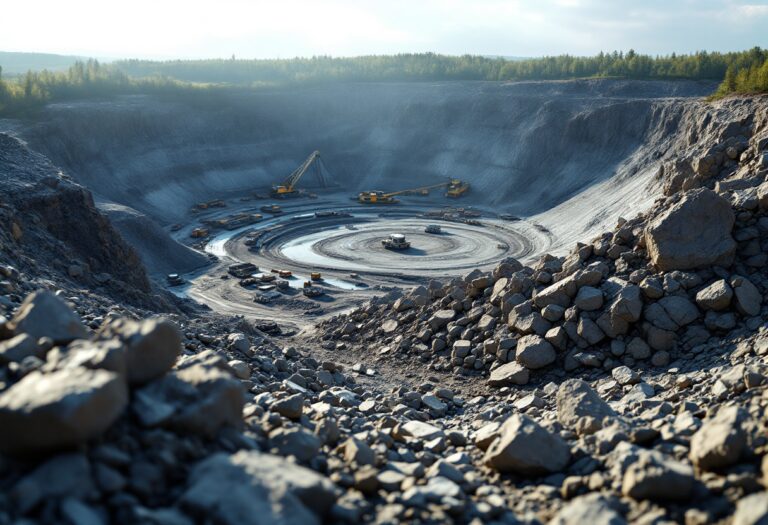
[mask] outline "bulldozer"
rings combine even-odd
[[[318,166],[317,174],[320,179],[321,184],[325,185],[322,166],[320,166],[320,152],[316,150],[307,157],[304,162],[281,183],[274,185],[271,192],[272,196],[279,198],[294,197],[299,195],[300,191],[295,188],[301,178],[309,169],[313,164],[317,162]]]

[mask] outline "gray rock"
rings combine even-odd
[[[730,305],[733,295],[733,290],[723,278],[712,283],[698,292],[696,295],[696,302],[701,309],[719,311],[727,309]]]
[[[224,525],[261,525],[265,523],[279,523],[285,525],[319,525],[328,514],[337,496],[337,489],[329,480],[313,471],[294,464],[279,457],[252,451],[241,451],[233,455],[216,454],[204,460],[193,468],[189,477],[189,486],[180,499],[181,507],[200,518]]]
[[[30,356],[34,356],[40,359],[45,359],[45,347],[40,346],[35,338],[27,334],[22,333],[10,339],[0,342],[0,363],[19,362]]]
[[[66,344],[74,340],[87,337],[87,332],[80,319],[69,307],[64,301],[49,291],[41,290],[27,296],[8,326],[16,334],[26,333],[36,340],[42,337],[50,337],[55,344]]]
[[[376,459],[375,452],[364,441],[354,438],[349,438],[343,445],[345,460],[349,463],[354,463],[359,466],[370,465],[375,465]]]
[[[691,301],[684,297],[675,295],[665,297],[659,300],[657,304],[661,305],[668,315],[670,319],[680,327],[688,325],[697,319],[700,314],[698,309]]]
[[[643,450],[638,456],[637,460],[628,466],[623,476],[622,487],[623,494],[637,500],[651,500],[655,501],[674,500],[688,500],[692,494],[694,486],[693,468],[672,458],[655,451],[647,451]]]
[[[79,445],[100,435],[121,415],[128,403],[128,392],[124,379],[116,373],[104,370],[90,370],[83,368],[73,368],[46,374],[33,371],[0,395],[0,451],[11,455],[54,450]]]
[[[575,274],[574,274],[544,289],[537,292],[533,300],[535,305],[540,309],[552,304],[564,307],[570,306],[571,300],[576,294],[578,290]]]
[[[484,461],[489,466],[502,473],[514,473],[526,476],[538,476],[554,472],[562,471],[567,465],[570,459],[570,451],[568,445],[557,435],[551,433],[526,416],[520,415],[513,415],[505,421],[499,430],[499,436],[490,446],[486,452]]]
[[[170,373],[148,384],[135,392],[135,399],[131,407],[144,426],[161,426],[182,431],[214,437],[222,427],[229,426],[239,428],[242,424],[242,412],[244,404],[244,390],[241,383],[226,372],[219,369],[197,364]]]
[[[472,342],[468,340],[457,340],[453,345],[452,356],[458,358],[464,358],[469,355],[472,347]]]
[[[319,451],[322,445],[319,438],[307,430],[302,427],[293,427],[285,428],[281,427],[273,431],[270,435],[270,446],[276,449],[281,456],[294,456],[299,462],[307,462],[313,458]]]
[[[585,286],[580,288],[575,298],[574,303],[580,310],[587,311],[592,311],[600,309],[603,304],[603,294],[601,290],[590,286]]]
[[[144,384],[164,374],[172,368],[181,350],[181,335],[175,324],[163,319],[149,319],[137,322],[129,319],[121,318],[106,324],[99,332],[99,337],[107,339],[118,338],[125,345],[125,355],[127,379],[130,384]]]
[[[605,338],[605,334],[594,321],[583,315],[579,317],[579,321],[577,327],[577,334],[582,338],[590,345],[595,345]]]
[[[748,413],[738,407],[732,406],[720,409],[715,417],[704,421],[703,426],[692,436],[689,456],[692,462],[699,468],[705,470],[712,470],[730,466],[738,462],[747,445],[747,436],[742,424]]]
[[[488,383],[492,386],[497,386],[524,385],[528,383],[530,376],[529,370],[520,363],[514,361],[505,364],[491,371],[490,377]]]
[[[581,525],[585,524],[594,525],[625,525],[626,521],[618,511],[619,503],[613,500],[609,500],[600,494],[594,493],[575,498],[566,504],[556,515],[553,519],[548,522],[548,525]]]
[[[621,386],[635,384],[640,381],[640,376],[633,370],[626,366],[620,366],[615,368],[611,371],[613,379],[617,381]]]
[[[406,436],[425,441],[431,440],[438,437],[442,437],[445,435],[442,429],[431,424],[420,421],[412,420],[403,424],[401,428],[402,433]]]
[[[607,417],[615,417],[616,413],[585,381],[578,379],[569,379],[561,384],[558,390],[556,398],[558,421],[566,427],[573,429],[581,418],[586,416],[591,417],[600,422]]]
[[[751,281],[745,277],[739,276],[733,276],[730,281],[731,285],[734,289],[735,295],[735,302],[737,310],[743,315],[749,317],[758,315],[760,313],[762,298],[761,294]]]
[[[22,512],[26,513],[43,501],[54,498],[85,498],[92,494],[94,486],[91,474],[91,467],[86,456],[81,453],[70,453],[54,456],[46,461],[18,481],[10,491],[10,497]]]
[[[732,525],[765,525],[768,521],[768,492],[760,492],[741,498],[736,505],[736,510],[733,516]]]
[[[552,345],[545,339],[537,335],[528,335],[523,337],[518,341],[516,355],[516,361],[529,369],[536,369],[544,367],[554,362],[556,358],[556,353]]]
[[[274,411],[285,417],[292,419],[299,419],[303,412],[304,397],[300,394],[295,394],[288,397],[275,401],[270,408]]]
[[[645,241],[652,263],[662,271],[693,269],[710,265],[729,266],[733,260],[736,244],[731,234],[735,218],[729,202],[709,189],[696,189],[684,193],[681,200],[668,208],[650,222],[645,231]]]
[[[433,331],[437,331],[441,329],[446,326],[449,322],[453,320],[456,314],[455,310],[449,309],[445,309],[435,312],[431,317],[428,322]]]

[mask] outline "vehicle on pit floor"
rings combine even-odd
[[[434,224],[429,224],[424,228],[425,233],[434,234],[438,234],[442,233],[442,231],[441,226]]]
[[[227,272],[234,277],[239,278],[245,278],[250,277],[259,271],[258,267],[251,263],[246,262],[242,263],[233,264],[228,267]]]
[[[185,283],[185,281],[179,274],[175,273],[170,273],[172,274],[168,274],[166,279],[169,286],[177,286],[181,285]]]
[[[407,241],[404,234],[390,234],[388,238],[381,241],[383,246],[387,249],[398,250],[403,250],[407,249],[411,247],[411,243]]]

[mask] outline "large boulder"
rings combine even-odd
[[[490,446],[486,452],[485,463],[496,470],[503,473],[513,473],[526,476],[538,476],[561,471],[566,467],[570,459],[570,450],[566,442],[556,434],[551,433],[526,416],[516,414],[507,419],[498,431],[498,437]]]
[[[189,432],[214,437],[221,428],[226,426],[237,427],[242,426],[242,412],[244,404],[244,390],[240,382],[230,374],[217,368],[197,364],[170,373],[148,384],[135,392],[135,400],[131,406],[141,423],[148,427],[161,426],[184,432]]]
[[[542,368],[554,362],[556,358],[556,353],[553,346],[545,339],[537,335],[528,335],[523,337],[518,341],[516,355],[516,361],[529,369],[535,369]]]
[[[128,403],[128,391],[123,377],[116,373],[105,370],[91,370],[84,368],[71,368],[48,374],[33,371],[0,395],[0,452],[11,454],[35,453],[77,446],[100,435],[120,416]]]
[[[232,455],[220,453],[207,458],[192,469],[189,478],[189,487],[181,497],[180,504],[188,511],[204,521],[227,525],[260,525],[266,523],[278,523],[284,525],[320,525],[337,498],[337,490],[334,484],[316,472],[296,465],[280,457],[253,451],[241,451]]]
[[[172,368],[181,350],[182,344],[181,335],[175,324],[163,319],[149,319],[138,322],[122,318],[110,322],[101,329],[99,335],[104,338],[110,339],[117,338],[124,343],[127,379],[130,384],[142,384],[161,376]]]
[[[645,232],[645,241],[652,263],[662,271],[683,270],[692,269],[712,265],[729,266],[733,261],[736,245],[731,233],[735,220],[734,214],[728,201],[709,189],[695,189],[684,194],[683,198],[650,222]]]
[[[694,487],[694,473],[692,467],[659,452],[642,450],[638,455],[637,460],[630,464],[625,471],[622,482],[622,490],[623,494],[637,500],[651,500],[655,501],[678,500],[685,500],[691,497]]]
[[[606,417],[615,417],[616,413],[586,382],[580,379],[569,379],[561,384],[557,393],[556,400],[558,421],[566,427],[575,428],[579,420],[583,417],[591,417],[600,422]]]
[[[698,468],[705,470],[709,470],[727,467],[734,464],[739,460],[747,445],[747,434],[743,427],[743,421],[748,414],[742,409],[734,406],[721,409],[714,418],[706,420],[699,430],[692,436],[689,457]]]
[[[26,298],[9,324],[9,328],[17,334],[25,333],[37,339],[44,337],[49,337],[57,344],[66,344],[76,339],[87,337],[87,332],[80,319],[61,298],[46,290],[42,290],[30,294]]]
[[[490,386],[498,386],[523,385],[527,384],[530,378],[530,372],[526,367],[519,363],[514,361],[505,364],[491,371],[490,377],[488,382]]]

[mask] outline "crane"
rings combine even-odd
[[[398,201],[393,197],[400,195],[413,194],[427,195],[431,189],[447,187],[446,196],[453,197],[458,197],[464,194],[469,188],[469,184],[458,179],[452,179],[448,181],[428,186],[386,193],[382,191],[371,191],[361,192],[358,196],[358,202],[368,204],[393,204]]]
[[[272,187],[272,195],[275,197],[284,197],[296,195],[298,192],[295,188],[296,185],[316,159],[317,161],[320,157],[320,152],[315,149],[307,158],[304,162],[281,183]]]

